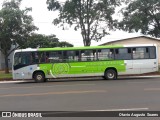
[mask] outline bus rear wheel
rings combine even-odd
[[[36,72],[34,75],[34,78],[35,82],[39,83],[44,82],[45,82],[45,77],[44,73],[40,72]]]
[[[105,71],[104,75],[105,79],[110,80],[118,79],[117,78],[117,72],[116,71],[112,69],[109,69]]]

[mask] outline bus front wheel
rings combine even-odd
[[[104,75],[105,79],[110,80],[112,80],[117,79],[117,75],[116,71],[112,69],[107,69],[109,70],[106,70]]]
[[[39,83],[44,82],[45,82],[45,77],[44,73],[40,72],[36,72],[34,75],[34,78],[35,82]]]

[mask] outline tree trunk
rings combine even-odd
[[[91,41],[86,39],[84,39],[83,42],[84,42],[84,46],[90,46],[91,45]]]
[[[6,74],[9,73],[9,69],[8,60],[8,56],[4,55],[5,57],[5,72]]]

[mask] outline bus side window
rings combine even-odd
[[[32,64],[36,63],[35,58],[35,53],[33,52],[31,52],[30,61],[31,65]]]
[[[147,59],[149,58],[149,48],[147,47],[145,48],[144,49],[144,58]]]
[[[62,62],[62,51],[50,51],[52,52],[48,52],[48,58],[49,56],[48,60],[49,58],[49,62],[53,63],[51,62],[55,63]]]
[[[63,56],[66,58],[66,61],[73,62],[80,60],[79,59],[79,51],[65,51],[63,52],[67,54],[63,54],[67,56]]]
[[[45,61],[45,53],[43,52],[32,52],[30,58],[31,63],[33,64],[44,63]]]
[[[39,52],[39,63],[44,63],[45,61],[45,53],[43,52]]]
[[[81,61],[92,61],[96,60],[96,53],[95,55],[96,51],[94,50],[81,50]]]
[[[114,50],[112,49],[101,49],[99,50],[98,51],[98,60],[109,60],[114,59]]]
[[[156,48],[154,46],[150,46],[152,47],[149,47],[149,55],[151,59],[155,59],[156,57]]]
[[[120,49],[115,49],[115,59],[124,60],[128,60],[132,59],[131,50],[131,48],[118,48]]]
[[[148,59],[149,57],[149,52],[147,47],[136,47],[138,48],[133,48],[132,51],[133,55],[133,59]]]
[[[97,58],[97,54],[96,50],[93,50],[93,60],[95,60],[96,62]]]
[[[30,53],[26,52],[27,53],[22,53],[21,60],[21,64],[25,65],[29,65],[30,63],[30,58],[29,60]]]
[[[80,53],[77,49],[77,51],[74,52],[76,52],[75,56],[75,60],[80,61]]]
[[[48,63],[49,63],[49,52],[46,52],[45,57],[45,62]]]
[[[34,58],[35,56],[34,63],[39,63],[39,57],[37,52],[35,52],[35,55]]]

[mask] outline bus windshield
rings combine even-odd
[[[18,69],[19,68],[30,64],[30,54],[29,53],[25,53],[21,52],[22,53],[19,52],[17,53],[15,53],[14,60],[14,67]]]

